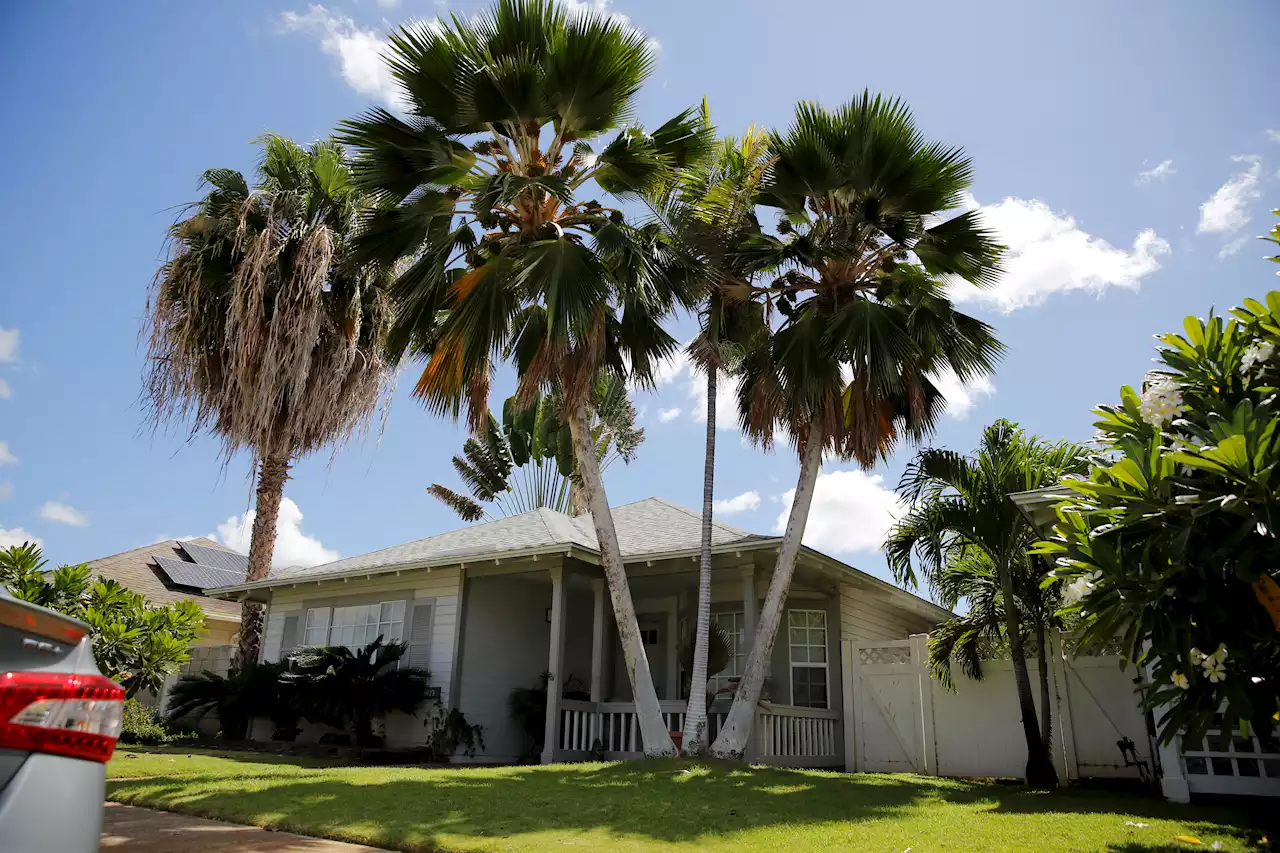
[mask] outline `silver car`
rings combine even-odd
[[[91,853],[98,850],[105,788],[105,763],[113,752],[122,722],[124,691],[119,685],[100,674],[93,657],[87,625],[61,614],[14,598],[0,588],[0,853]]]

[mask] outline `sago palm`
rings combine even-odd
[[[917,440],[930,432],[944,404],[932,377],[949,370],[964,381],[990,372],[1002,348],[990,327],[954,309],[941,278],[945,276],[982,286],[997,276],[1000,249],[972,211],[945,218],[961,205],[973,171],[962,150],[924,141],[904,104],[866,95],[833,112],[809,103],[799,104],[794,126],[774,139],[761,199],[782,211],[778,237],[761,237],[746,251],[755,264],[783,269],[762,295],[782,318],[772,338],[748,349],[743,361],[738,403],[742,427],[749,437],[767,448],[779,428],[788,434],[800,453],[800,472],[783,539],[744,672],[727,720],[711,750],[717,757],[740,758],[744,752],[793,574],[824,453],[854,459],[867,468],[887,454],[901,435]]]
[[[740,138],[723,138],[704,162],[678,172],[653,201],[658,217],[676,240],[700,261],[705,286],[701,330],[688,349],[691,360],[704,373],[706,385],[706,424],[697,610],[691,658],[689,701],[684,720],[683,748],[686,755],[694,756],[706,750],[707,718],[706,688],[715,633],[711,628],[710,605],[717,397],[720,374],[737,369],[743,349],[752,339],[768,336],[759,302],[752,300],[750,284],[761,271],[743,249],[762,233],[756,214],[758,195],[769,161],[769,135],[753,126]],[[707,104],[703,103],[704,123],[710,126]]]
[[[1001,419],[985,429],[980,445],[972,456],[942,449],[923,449],[905,470],[897,491],[908,502],[909,510],[892,528],[885,544],[886,557],[897,581],[915,586],[918,572],[935,585],[950,562],[981,557],[992,566],[999,583],[1003,638],[1009,645],[1027,750],[1026,780],[1033,786],[1051,786],[1058,783],[1047,744],[1048,724],[1040,731],[1025,659],[1023,605],[1031,614],[1039,609],[1030,592],[1037,570],[1027,553],[1038,537],[1008,495],[1055,484],[1065,474],[1082,473],[1089,467],[1085,451],[1078,444],[1047,442],[1026,434],[1014,424]],[[1045,637],[1036,638],[1043,649]]]
[[[170,229],[171,254],[156,276],[149,299],[146,335],[148,342],[143,394],[153,425],[181,420],[195,432],[208,429],[221,439],[226,457],[248,449],[257,474],[256,507],[246,580],[260,580],[270,571],[279,506],[291,464],[299,457],[344,439],[367,422],[392,377],[383,349],[390,319],[382,273],[353,261],[349,241],[367,198],[355,187],[343,148],[329,140],[304,147],[275,135],[264,137],[255,184],[233,169],[211,169],[202,176],[209,193]],[[261,605],[243,603],[237,662],[256,662],[262,629]]]
[[[626,24],[591,11],[571,12],[547,0],[503,0],[490,10],[468,19],[408,26],[390,36],[389,64],[409,108],[404,119],[378,109],[345,124],[345,138],[362,151],[356,170],[362,185],[379,195],[380,208],[367,219],[361,256],[385,265],[406,264],[392,289],[398,312],[392,350],[418,353],[427,361],[414,392],[435,413],[458,415],[465,409],[473,433],[485,424],[491,376],[500,360],[513,362],[519,375],[518,398],[524,403],[550,390],[560,394],[587,503],[593,519],[647,755],[667,755],[674,750],[661,716],[591,435],[589,395],[601,372],[643,387],[652,382],[653,365],[677,345],[660,323],[672,308],[696,304],[698,280],[682,272],[692,260],[669,246],[659,226],[632,227],[617,210],[592,197],[595,188],[614,195],[649,193],[710,146],[696,111],[686,111],[648,134],[631,123],[638,92],[653,66],[652,50],[644,36]]]

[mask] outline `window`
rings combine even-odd
[[[799,707],[828,708],[827,633],[825,611],[791,610],[788,614],[792,691],[792,704]]]
[[[729,640],[731,653],[729,664],[725,669],[709,678],[710,689],[716,691],[729,684],[731,679],[740,677],[745,667],[747,645],[744,637],[745,619],[743,612],[711,614],[714,624],[719,627]]]
[[[641,628],[640,633],[642,644],[651,646],[659,644],[659,630],[656,628]]]
[[[404,639],[404,621],[406,601],[400,600],[363,605],[313,608],[307,610],[303,643],[307,645],[328,645],[345,646],[354,650],[367,645],[381,635],[385,643],[400,642]]]

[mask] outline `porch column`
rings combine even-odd
[[[541,764],[553,763],[559,740],[560,716],[560,703],[562,691],[562,676],[564,667],[566,589],[563,567],[556,565],[549,569],[552,585],[552,597],[548,671],[550,675],[547,685],[547,703],[544,736],[544,746],[541,756]]]
[[[606,652],[605,581],[601,578],[592,578],[591,582],[593,594],[592,651],[590,686],[590,702],[597,703],[603,701],[604,678],[604,664]],[[596,741],[600,739],[601,716],[598,711],[591,716],[591,740],[593,748]]]
[[[744,628],[743,638],[749,650],[754,643],[757,623],[757,596],[754,560],[750,564],[742,566],[741,573],[743,596]],[[759,717],[758,712],[753,712],[753,722],[746,746],[744,759],[747,764],[755,764],[757,757],[757,750],[756,746],[759,734],[755,727]]]

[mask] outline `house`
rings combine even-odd
[[[206,617],[205,632],[192,646],[191,659],[182,672],[197,672],[207,669],[225,673],[234,649],[240,621],[240,607],[237,603],[206,597],[203,592],[204,588],[224,585],[244,580],[248,558],[204,537],[190,540],[165,540],[146,546],[87,562],[94,574],[110,579],[158,604],[191,599],[201,606]]]
[[[457,707],[470,723],[484,725],[485,750],[474,761],[515,762],[530,748],[526,736],[508,716],[509,696],[518,687],[537,687],[548,672],[551,686],[542,761],[584,759],[595,753],[620,759],[641,754],[637,722],[590,516],[572,517],[544,508],[312,568],[275,569],[267,579],[208,591],[219,598],[260,600],[268,606],[262,657],[275,661],[302,644],[364,644],[380,636],[409,643],[408,663],[427,669],[445,707]],[[947,611],[816,550],[803,548],[773,655],[767,700],[761,703],[752,750],[761,762],[801,766],[846,766],[851,717],[847,715],[850,641],[907,640],[949,616]],[[701,514],[656,497],[613,509],[638,619],[661,707],[672,731],[680,729],[686,704],[680,693],[679,644],[695,618]],[[714,686],[725,687],[741,670],[782,538],[752,534],[717,521],[713,529],[712,617],[732,637],[733,662],[713,679]],[[423,724],[408,717],[386,720],[386,743],[404,748],[424,739]],[[725,706],[714,709],[712,728],[722,722]]]

